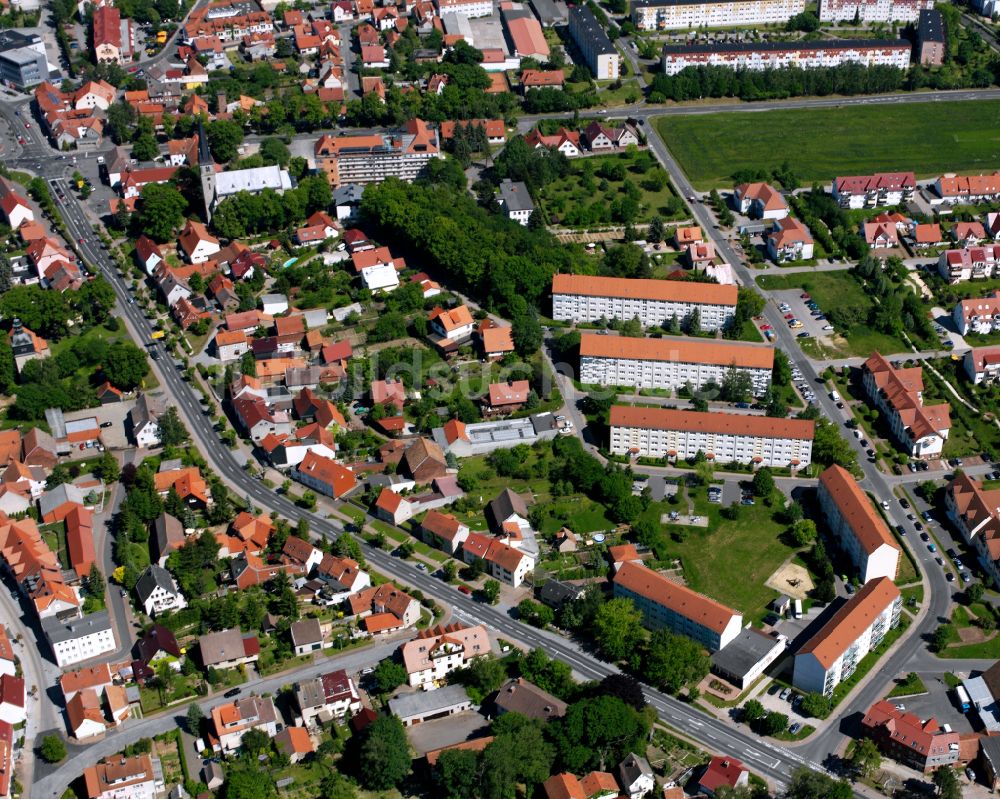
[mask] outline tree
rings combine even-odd
[[[775,481],[771,470],[766,466],[757,470],[752,481],[752,489],[754,496],[762,498],[772,497],[776,489]]]
[[[485,697],[500,688],[507,676],[505,664],[490,653],[485,656],[476,658],[469,666],[460,673],[461,682],[477,691],[481,696]]]
[[[805,695],[802,701],[801,706],[803,712],[812,717],[820,719],[824,719],[829,716],[833,709],[833,703],[830,698],[822,694],[813,692]]]
[[[785,731],[788,726],[788,715],[776,712],[770,712],[759,721],[758,727],[762,735],[774,735]]]
[[[662,629],[654,632],[648,644],[643,663],[643,670],[647,679],[655,685],[672,693],[678,693],[682,688],[696,683],[706,676],[710,667],[710,660],[700,645],[686,637],[673,634],[668,630]]]
[[[159,419],[158,424],[160,443],[165,447],[178,447],[187,441],[189,437],[188,433],[183,423],[180,419],[175,406],[169,406]]]
[[[481,788],[481,799],[509,799],[515,795],[520,783],[526,787],[525,795],[532,795],[534,786],[544,781],[550,775],[553,758],[553,749],[543,735],[541,723],[527,719],[515,713],[508,713],[493,722],[494,741],[484,750],[481,762],[482,783]]]
[[[793,524],[789,530],[789,536],[796,547],[802,547],[810,544],[816,540],[817,534],[816,524],[812,520],[806,519],[800,519]]]
[[[117,460],[111,452],[106,450],[102,455],[93,470],[96,475],[107,484],[117,482],[120,476],[121,470]]]
[[[969,604],[980,602],[985,593],[985,587],[980,583],[971,583],[965,590],[965,594]]]
[[[199,704],[193,702],[189,705],[186,716],[186,725],[189,734],[193,736],[198,737],[200,733],[200,728],[205,715]]]
[[[158,154],[158,148],[156,140],[152,134],[145,132],[139,135],[133,143],[132,152],[132,157],[139,161],[152,161]]]
[[[141,199],[136,217],[139,230],[157,242],[165,242],[171,239],[174,233],[184,222],[184,215],[189,205],[183,194],[172,184],[163,184],[149,183],[142,188],[140,194]]]
[[[442,751],[433,770],[434,782],[444,799],[469,799],[476,795],[479,784],[479,755],[476,751],[457,749]]]
[[[47,490],[51,490],[63,484],[70,482],[72,477],[66,464],[59,463],[54,466],[52,471],[47,478],[45,486]]]
[[[942,624],[937,627],[932,635],[931,647],[934,651],[939,652],[943,651],[951,642],[952,638],[952,630],[950,626],[946,624]]]
[[[275,138],[268,138],[262,142],[259,152],[266,164],[276,164],[282,167],[286,167],[290,161],[291,155],[287,145],[281,139]]]
[[[330,771],[324,776],[320,783],[320,799],[357,799],[357,791],[353,782],[343,775],[334,771]]]
[[[411,770],[411,759],[407,737],[402,723],[397,717],[381,716],[366,728],[359,755],[359,768],[363,783],[371,790],[380,791],[387,791],[398,786]]]
[[[229,162],[237,156],[239,147],[242,143],[244,135],[243,129],[237,122],[229,120],[216,120],[209,123],[206,127],[206,132],[212,155],[218,162]]]
[[[57,763],[66,758],[67,754],[66,746],[61,737],[55,734],[50,734],[43,737],[40,746],[40,753],[43,759],[49,763]]]
[[[487,579],[483,585],[482,589],[482,594],[484,599],[488,604],[493,605],[498,602],[500,593],[500,583],[494,579]]]
[[[614,673],[608,675],[601,680],[596,689],[596,694],[616,697],[640,712],[647,706],[641,683],[634,677],[621,673]]]
[[[785,795],[787,799],[850,799],[853,795],[853,790],[850,784],[843,780],[838,781],[822,773],[811,770],[802,765],[794,771]]]
[[[97,564],[93,563],[85,580],[87,593],[92,597],[99,598],[104,596],[106,588],[106,582]]]
[[[764,706],[757,700],[749,700],[743,705],[741,717],[744,722],[751,724],[762,718],[766,712]]]
[[[535,627],[544,628],[553,622],[555,615],[553,609],[548,606],[526,598],[519,603],[517,607],[518,619]]]
[[[581,699],[569,705],[563,719],[549,721],[545,730],[555,745],[560,762],[566,770],[577,773],[592,769],[603,769],[610,764],[618,763],[630,752],[644,752],[649,723],[647,716],[613,696],[599,696]]]
[[[882,756],[875,742],[869,738],[853,739],[848,749],[848,757],[851,764],[856,773],[863,777],[869,777],[881,767],[882,761]]]
[[[943,799],[961,799],[963,791],[962,786],[956,774],[954,769],[949,766],[945,766],[935,771],[933,777],[934,784],[937,788],[939,796]]]
[[[112,384],[123,390],[130,390],[139,385],[151,369],[145,351],[129,341],[117,341],[109,347],[107,359],[103,366],[105,375]]]
[[[616,598],[602,605],[596,612],[593,622],[593,634],[600,650],[609,660],[620,661],[635,651],[643,636],[641,623],[643,618],[630,599],[624,598]]]
[[[647,232],[647,240],[653,243],[659,243],[664,241],[665,233],[663,219],[658,215],[654,215],[649,224]]]
[[[276,799],[277,791],[271,778],[267,773],[245,762],[227,769],[226,780],[223,786],[222,799]]]
[[[404,666],[390,658],[386,658],[379,662],[373,675],[375,683],[380,693],[387,694],[393,691],[407,681],[407,673]]]
[[[243,752],[255,759],[260,755],[268,751],[271,745],[270,738],[267,733],[260,729],[254,728],[246,732],[241,740],[241,748]]]

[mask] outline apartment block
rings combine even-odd
[[[114,651],[116,647],[114,632],[108,612],[104,610],[65,622],[54,616],[41,619],[42,630],[52,650],[56,664],[62,668]]]
[[[835,687],[853,674],[862,658],[878,645],[889,631],[898,624],[901,607],[901,594],[890,578],[882,577],[867,583],[849,600],[837,610],[816,635],[807,642],[794,657],[793,687],[805,692],[813,692],[831,696]]]
[[[863,734],[875,741],[881,751],[898,762],[925,773],[943,766],[952,766],[958,763],[960,755],[960,733],[944,731],[934,718],[922,719],[887,700],[881,700],[871,706],[861,721]]]
[[[991,347],[982,347],[974,348],[966,352],[963,359],[963,364],[966,374],[971,382],[978,385],[984,382],[995,383],[1000,377],[1000,345]]]
[[[698,412],[665,408],[644,408],[628,406],[612,406],[610,413],[610,449],[615,454],[667,459],[673,462],[695,457],[699,451],[709,460],[722,464],[736,463],[796,469],[810,465],[815,422],[809,420],[772,418],[753,415]]]
[[[820,475],[817,493],[818,499],[825,521],[842,549],[846,552],[857,569],[862,584],[881,577],[896,578],[901,551],[890,530],[852,474],[838,465],[832,465]]]
[[[569,33],[595,78],[599,80],[617,80],[620,74],[620,55],[603,28],[588,8],[582,4],[569,9]]]
[[[881,22],[915,22],[922,10],[933,9],[935,0],[819,0],[819,18],[823,21],[840,22],[857,20],[864,23]]]
[[[491,643],[488,631],[481,625],[467,627],[457,622],[420,631],[415,638],[402,644],[399,651],[408,675],[408,685],[415,687],[431,687],[436,683],[443,681],[451,672],[468,666],[477,658],[487,656],[491,651]]]
[[[632,5],[632,19],[637,28],[644,31],[663,30],[693,30],[705,27],[751,27],[762,24],[787,22],[789,18],[805,10],[805,0],[757,0],[752,3],[740,0],[637,0]]]
[[[946,403],[928,406],[923,403],[923,380],[921,367],[899,369],[894,366],[883,356],[876,352],[862,365],[863,383],[869,399],[883,414],[900,446],[912,457],[925,458],[939,458],[950,432],[950,406]]]
[[[316,167],[327,175],[332,186],[337,187],[346,184],[364,184],[380,182],[391,176],[409,182],[414,181],[432,159],[442,157],[438,132],[419,119],[410,119],[402,130],[384,134],[353,136],[321,136],[314,146],[314,156]]]
[[[916,188],[916,181],[914,172],[903,173],[877,173],[873,175],[836,177],[832,185],[832,195],[841,207],[854,209],[871,208],[882,206],[892,206],[907,202],[911,199]]]
[[[784,42],[709,42],[697,44],[664,46],[662,59],[663,71],[669,75],[674,75],[689,67],[708,66],[724,67],[736,70],[759,71],[788,68],[811,69],[835,67],[852,62],[865,67],[886,66],[907,69],[910,62],[911,44],[905,40],[843,40]]]
[[[652,629],[665,628],[693,639],[713,652],[720,650],[738,636],[743,626],[743,619],[740,613],[665,577],[642,565],[632,562],[624,562],[613,579],[615,598],[630,598],[643,615],[644,624]]]
[[[948,484],[945,495],[945,503],[947,514],[959,530],[966,542],[975,548],[979,561],[995,583],[1000,582],[1000,489],[984,489],[982,482],[960,472]]]
[[[703,331],[715,331],[723,328],[733,319],[737,298],[737,286],[729,285],[648,279],[632,279],[564,274],[557,274],[552,278],[553,318],[560,321],[587,322],[616,319],[626,321],[637,317],[644,326],[657,326],[670,322],[674,317],[681,323],[697,314],[699,328]]]
[[[1000,273],[998,266],[1000,262],[1000,245],[987,245],[945,250],[939,254],[938,268],[939,274],[951,284],[967,281],[973,279],[984,279],[991,278]]]
[[[942,202],[955,203],[966,203],[984,201],[990,201],[1000,199],[1000,170],[990,174],[986,174],[966,176],[959,176],[952,174],[943,175],[936,180],[934,186],[935,191]]]
[[[1000,291],[994,291],[989,297],[965,299],[958,302],[953,310],[952,317],[958,331],[963,336],[968,333],[987,334],[1000,331]]]
[[[710,380],[720,384],[731,368],[747,374],[752,382],[755,396],[764,393],[770,385],[774,354],[773,347],[762,345],[679,337],[642,339],[585,333],[580,338],[580,382],[590,384],[676,390],[688,384],[698,389]]]

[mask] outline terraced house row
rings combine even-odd
[[[678,390],[688,384],[697,389],[711,381],[721,385],[728,372],[734,369],[749,376],[755,396],[764,393],[770,384],[774,355],[773,348],[763,345],[674,337],[639,339],[630,337],[582,334],[580,346],[580,381],[586,384]]]

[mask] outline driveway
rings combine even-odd
[[[488,733],[489,723],[482,714],[472,711],[467,711],[447,717],[429,721],[407,728],[407,734],[411,745],[419,756],[433,750],[459,743]]]

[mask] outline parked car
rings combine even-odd
[[[783,701],[788,699],[792,692],[791,689],[786,687],[781,691],[779,695],[779,699],[783,700]]]
[[[899,500],[899,504],[905,509],[909,509],[910,508],[910,504],[908,500],[904,497]]]
[[[237,696],[241,694],[241,688],[235,687],[225,692],[224,695],[225,698],[232,698]]]

